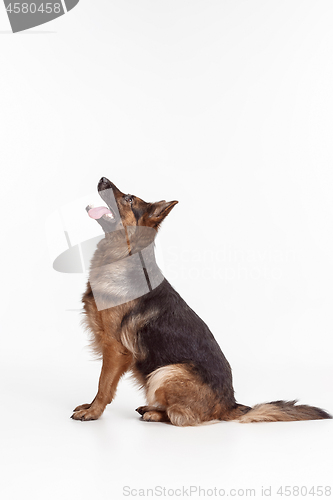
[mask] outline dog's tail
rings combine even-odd
[[[232,411],[231,420],[236,420],[241,423],[264,422],[291,421],[330,419],[333,417],[324,410],[317,407],[305,405],[296,405],[297,400],[289,401],[278,400],[276,401],[256,405],[252,408],[243,405],[239,405]]]

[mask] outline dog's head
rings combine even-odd
[[[148,203],[136,196],[122,193],[108,178],[102,177],[98,184],[98,191],[106,206],[94,208],[89,206],[86,208],[90,217],[97,220],[105,232],[109,233],[127,226],[145,226],[153,228],[157,231],[162,222],[172,209],[179,201],[166,202],[165,200],[152,203]]]

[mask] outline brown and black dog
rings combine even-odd
[[[235,400],[230,366],[208,327],[186,303],[162,275],[155,262],[154,241],[159,226],[178,201],[147,203],[135,196],[124,194],[104,176],[98,183],[98,191],[107,207],[87,208],[90,217],[97,220],[105,232],[105,238],[100,241],[92,259],[89,280],[83,299],[86,326],[91,331],[93,348],[102,357],[103,361],[97,394],[91,404],[85,404],[75,408],[72,419],[85,421],[98,419],[114,397],[118,383],[122,375],[130,371],[146,392],[147,406],[136,408],[145,421],[164,421],[179,426],[197,425],[217,420],[236,420],[240,422],[285,421],[324,419],[333,418],[321,408],[304,405],[295,405],[296,401],[276,401],[257,405],[252,408],[239,404]]]

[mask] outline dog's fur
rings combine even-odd
[[[93,335],[93,349],[102,357],[103,362],[97,394],[91,404],[85,404],[75,408],[72,418],[76,420],[97,420],[114,397],[119,380],[124,373],[130,371],[145,390],[148,405],[137,408],[144,421],[164,421],[179,426],[199,425],[208,422],[226,420],[236,420],[240,422],[288,421],[332,418],[326,411],[312,406],[296,405],[296,401],[278,401],[257,405],[252,408],[239,404],[235,400],[230,366],[208,327],[185,302],[164,277],[157,286],[138,298],[127,300],[132,284],[129,277],[130,256],[137,254],[153,242],[161,223],[178,201],[147,203],[137,197],[124,194],[106,178],[102,178],[97,186],[100,195],[113,213],[118,212],[118,217],[111,221],[102,216],[98,221],[105,232],[105,237],[99,244],[91,263],[90,277],[83,298],[86,325]],[[146,265],[152,277],[157,268],[153,256]],[[105,299],[105,307],[96,308],[96,294]],[[120,300],[120,304],[107,308],[113,299]],[[117,206],[113,206],[109,194],[111,189]],[[106,272],[108,264],[113,264],[112,272]]]

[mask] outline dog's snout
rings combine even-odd
[[[98,189],[99,191],[107,189],[112,187],[112,183],[105,177],[101,177],[101,178],[98,183]]]
[[[104,191],[112,190],[113,194],[114,195],[116,199],[124,195],[110,180],[105,177],[102,177],[99,181],[98,186],[98,190],[100,194]]]
[[[99,186],[101,185],[105,185],[110,184],[110,181],[105,177],[101,177],[101,178],[98,184]]]

